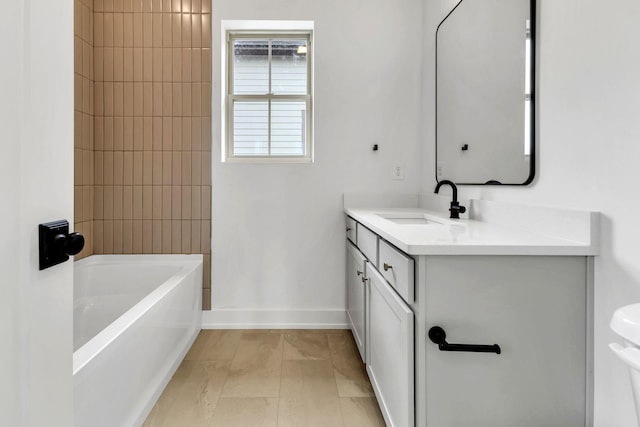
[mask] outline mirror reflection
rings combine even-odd
[[[436,35],[436,177],[438,181],[450,180],[459,184],[528,184],[533,180],[535,167],[534,110],[534,53],[535,7],[534,0],[461,0],[439,26]]]

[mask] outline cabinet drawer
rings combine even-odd
[[[346,235],[349,240],[354,243],[356,242],[356,221],[349,217],[346,217]]]
[[[377,265],[378,236],[357,222],[357,246],[372,264]]]
[[[414,260],[402,253],[385,241],[380,240],[379,247],[379,261],[378,268],[382,275],[389,283],[400,295],[404,300],[410,303],[414,301]]]

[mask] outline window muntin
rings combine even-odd
[[[290,32],[263,34],[244,32],[228,32],[228,56],[229,74],[227,92],[227,159],[254,158],[287,159],[310,161],[312,153],[311,144],[311,32]]]

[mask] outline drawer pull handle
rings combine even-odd
[[[347,227],[346,230],[348,232],[350,232],[352,229],[349,227]]]
[[[369,279],[363,276],[361,279],[363,284],[367,282]]]
[[[358,269],[357,274],[359,276],[363,274],[363,271],[359,271]]]
[[[384,271],[388,271],[388,270],[393,268],[392,265],[390,265],[386,263],[384,263],[383,267]]]
[[[428,336],[433,343],[438,344],[439,351],[448,351],[471,352],[492,353],[501,354],[501,350],[500,346],[496,344],[490,345],[460,344],[453,344],[447,343],[445,331],[440,326],[435,326],[429,329]]]

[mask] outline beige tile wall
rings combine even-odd
[[[74,127],[74,168],[75,172],[74,193],[74,230],[82,233],[86,240],[84,250],[74,259],[81,259],[93,253],[94,181],[94,84],[93,77],[94,73],[93,48],[93,0],[74,0]]]
[[[201,253],[205,255],[203,290],[203,309],[210,309],[211,208],[211,0],[94,0],[93,5],[94,148],[93,159],[93,253],[100,254],[156,253]]]

